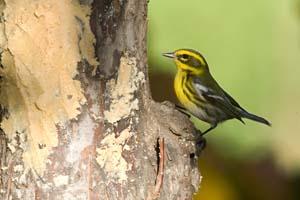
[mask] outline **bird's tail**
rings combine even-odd
[[[259,116],[249,113],[245,111],[244,113],[243,111],[243,116],[241,117],[245,118],[261,123],[265,124],[266,125],[271,126],[271,123],[267,120]]]

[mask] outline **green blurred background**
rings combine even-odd
[[[153,98],[158,101],[169,100],[176,103],[172,84],[176,69],[174,64],[160,54],[182,48],[193,48],[204,54],[214,77],[243,107],[252,112],[267,118],[272,122],[272,128],[249,121],[244,125],[235,120],[229,121],[221,125],[211,133],[207,135],[208,145],[201,157],[199,165],[203,178],[200,191],[194,199],[220,200],[261,199],[281,200],[286,199],[300,199],[300,63],[300,0],[254,0],[250,1],[242,0],[150,0],[149,7],[148,49],[150,82]],[[195,124],[201,130],[206,129],[209,125],[194,119]]]

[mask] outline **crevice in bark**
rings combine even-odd
[[[155,182],[155,186],[153,190],[154,191],[148,191],[148,194],[146,200],[153,200],[159,198],[160,194],[160,192],[162,189],[164,175],[165,161],[165,143],[164,138],[158,138],[157,141],[156,149],[157,155],[157,174]]]

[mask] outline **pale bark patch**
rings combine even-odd
[[[69,176],[61,175],[58,176],[53,178],[54,185],[57,187],[64,186],[62,185],[67,185],[69,181]]]
[[[66,0],[55,1],[49,0],[40,1],[32,0],[7,0],[4,10],[4,16],[5,20],[0,27],[0,40],[1,48],[5,50],[2,54],[2,59],[4,83],[1,89],[0,103],[8,107],[9,117],[2,122],[1,127],[11,140],[10,145],[12,152],[17,148],[21,148],[24,150],[23,159],[26,166],[32,168],[40,174],[45,170],[47,156],[51,153],[51,148],[57,146],[58,141],[56,125],[64,126],[65,122],[75,118],[80,114],[80,107],[86,102],[80,82],[73,79],[77,74],[77,63],[83,59],[88,61],[90,65],[97,65],[93,44],[96,41],[89,27],[89,20],[90,10],[89,6],[79,5],[76,1]],[[16,133],[23,136],[24,140],[21,147],[13,141]]]
[[[134,94],[139,88],[141,84],[145,82],[144,74],[138,71],[137,66],[137,62],[135,57],[130,57],[126,55],[120,58],[120,64],[117,81],[112,80],[109,85],[108,88],[112,89],[111,97],[111,101],[110,108],[104,112],[105,119],[110,123],[114,123],[120,120],[128,117],[133,111],[137,111],[139,109],[138,102],[139,104],[138,98],[135,97]]]
[[[97,162],[100,166],[105,171],[108,176],[108,178],[111,178],[115,180],[120,183],[124,182],[122,181],[127,181],[127,176],[126,172],[131,170],[132,168],[132,164],[128,163],[122,156],[123,149],[129,151],[130,149],[128,145],[126,145],[126,141],[128,141],[132,136],[133,138],[134,134],[131,130],[131,126],[128,127],[121,132],[119,137],[115,137],[114,133],[108,135],[102,140],[99,148],[97,148],[97,155],[96,160]]]

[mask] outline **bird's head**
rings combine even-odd
[[[163,56],[170,58],[172,58],[175,62],[176,65],[179,71],[180,70],[187,71],[188,73],[197,74],[201,74],[206,72],[209,70],[208,67],[207,63],[204,57],[198,52],[194,50],[190,49],[180,49],[170,53],[164,53]]]

